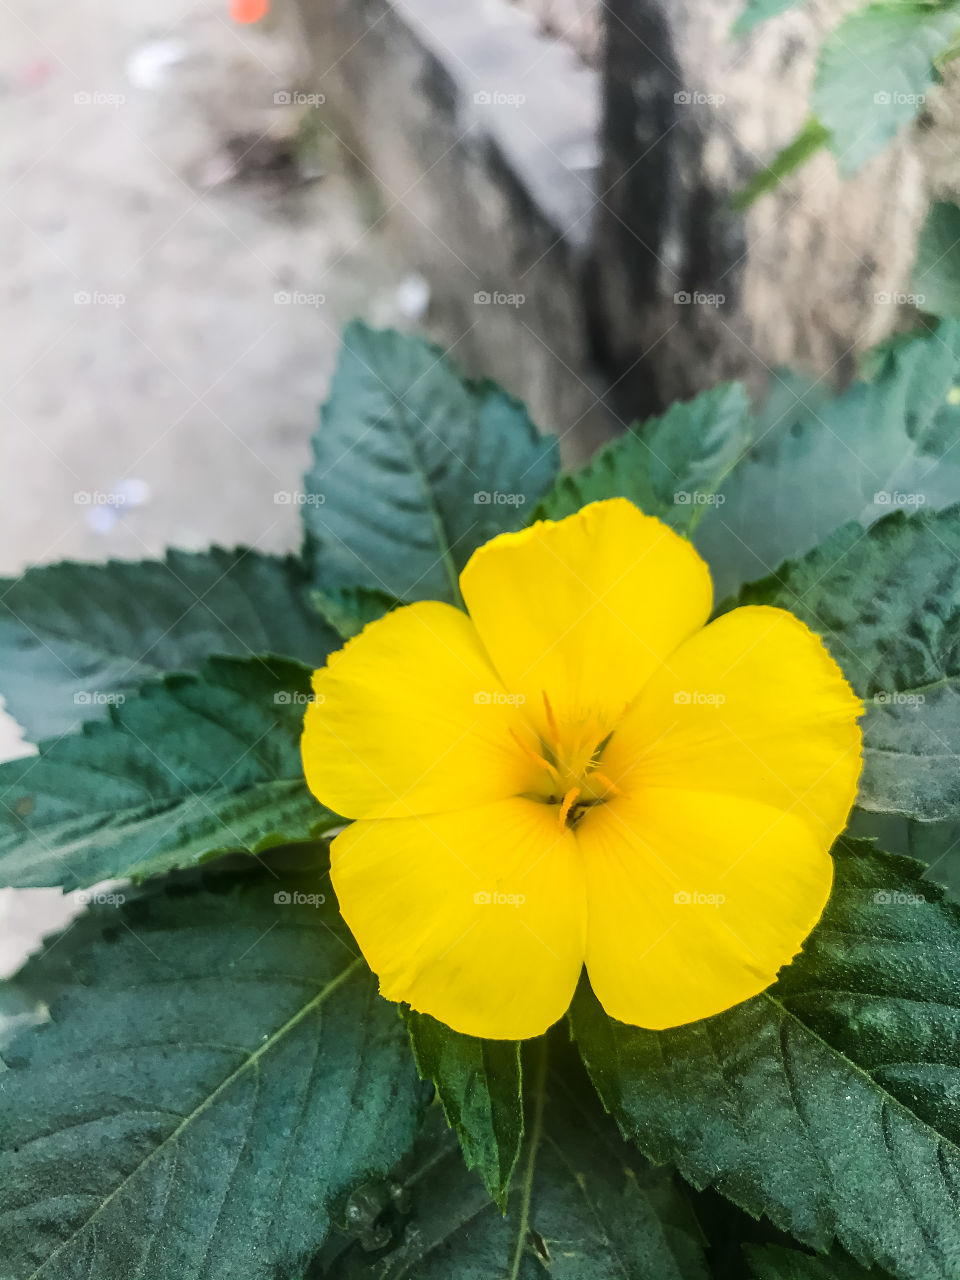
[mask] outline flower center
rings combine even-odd
[[[615,730],[605,731],[597,719],[588,717],[584,722],[559,725],[547,694],[542,692],[547,727],[535,747],[527,746],[516,739],[526,755],[537,765],[541,775],[538,786],[532,797],[544,803],[557,806],[560,827],[573,827],[589,808],[621,793],[615,783],[602,772],[602,755]]]

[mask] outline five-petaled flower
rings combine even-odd
[[[308,785],[320,801],[353,821],[332,843],[332,879],[343,915],[388,999],[405,1001],[465,1034],[510,1039],[539,1035],[567,1009],[584,964],[596,995],[612,1018],[648,1028],[665,1028],[713,1015],[765,989],[796,953],[822,912],[832,886],[831,844],[848,820],[861,768],[860,704],[818,637],[789,612],[767,607],[738,607],[709,623],[713,589],[706,564],[684,538],[621,498],[592,504],[566,519],[499,536],[475,552],[459,578],[467,612],[437,601],[401,607],[365,628],[314,675],[317,700],[307,710],[302,751]]]

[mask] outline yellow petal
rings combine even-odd
[[[774,981],[778,969],[791,960],[822,913],[832,882],[832,862],[825,841],[796,815],[738,797],[694,792],[653,790],[641,797],[618,799],[588,814],[576,830],[588,880],[587,970],[595,993],[609,1016],[637,1026],[661,1029],[708,1017],[759,993]]]
[[[670,667],[653,676],[608,744],[602,759],[602,771],[626,794],[641,794],[652,788],[739,796],[793,812],[827,848],[844,827],[855,798],[861,766],[861,734],[856,718],[863,708],[819,638],[794,616],[779,609],[746,606],[722,616],[687,641],[671,656]]]
[[[387,999],[406,1002],[464,1034],[496,1039],[520,1039],[541,1034],[567,1010],[582,967],[585,941],[585,891],[580,857],[572,834],[557,826],[555,810],[529,800],[514,799],[429,818],[355,822],[332,844],[332,880],[342,912]]]
[[[526,788],[526,777],[537,772],[515,741],[522,727],[517,707],[512,704],[485,654],[472,623],[463,612],[443,603],[427,602],[396,610],[370,625],[314,675],[315,700],[305,716],[302,751],[306,780],[315,797],[335,812],[348,817],[363,818],[446,811],[512,795]]]
[[[493,663],[508,688],[526,696],[528,712],[545,736],[550,736],[542,697],[546,691],[560,726],[596,719],[601,734],[609,729],[650,675],[663,667],[678,644],[706,621],[711,608],[712,589],[707,567],[692,547],[661,521],[644,515],[624,498],[592,503],[565,520],[539,522],[520,532],[500,535],[474,553],[460,577],[463,597]]]
[[[790,614],[769,608],[743,608],[723,616],[682,645],[642,691],[603,752],[602,768],[624,794],[587,813],[576,830],[589,884],[588,972],[598,997],[612,1017],[659,1029],[712,1015],[763,990],[794,954],[823,911],[833,877],[829,849],[844,825],[855,797],[860,765],[859,703],[818,638]]]

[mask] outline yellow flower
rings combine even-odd
[[[567,1010],[583,965],[607,1014],[630,1024],[660,1029],[713,1015],[763,990],[795,953],[820,916],[832,886],[831,844],[848,819],[861,767],[860,704],[817,636],[790,613],[767,607],[739,607],[708,624],[713,590],[707,566],[687,541],[622,498],[591,504],[569,518],[497,537],[474,553],[459,579],[468,613],[435,601],[400,608],[367,627],[316,673],[302,744],[307,783],[320,801],[354,822],[332,842],[332,881],[345,919],[389,1000],[405,1001],[463,1033],[510,1040],[539,1035]]]

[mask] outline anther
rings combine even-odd
[[[558,824],[562,828],[566,825],[568,816],[573,805],[580,793],[580,786],[571,787],[562,799],[558,817]]]

